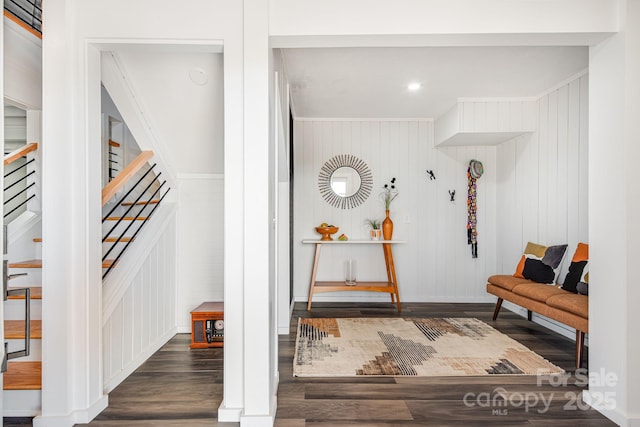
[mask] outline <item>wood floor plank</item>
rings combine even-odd
[[[530,425],[543,420],[554,426],[615,425],[594,410],[584,410],[579,415],[563,408],[571,402],[571,396],[578,396],[584,387],[576,385],[574,361],[575,342],[506,310],[497,321],[491,321],[494,304],[404,303],[401,317],[475,317],[508,335],[567,371],[567,386],[556,386],[557,382],[550,384],[549,377],[523,376],[429,377],[395,377],[393,383],[369,382],[360,378],[291,378],[293,359],[293,349],[298,318],[315,317],[399,317],[392,305],[379,303],[314,303],[313,309],[308,313],[304,304],[296,304],[290,326],[290,335],[279,337],[281,392],[278,397],[279,407],[275,425],[288,419],[297,421],[303,416],[306,423],[315,427],[362,426],[372,427],[393,426],[507,426]],[[374,402],[382,398],[392,400],[411,411],[411,419],[386,421],[382,419],[374,420],[367,417],[344,419],[335,418],[332,414],[332,402]],[[551,400],[548,414],[530,413],[519,407],[494,408],[466,405],[464,398],[468,393],[491,393],[495,390],[499,391],[503,401],[518,403],[518,397],[532,405],[539,399]],[[503,416],[491,409],[507,409]],[[588,348],[585,355],[585,363],[588,358]],[[290,383],[296,386],[287,388]]]
[[[229,427],[238,426],[239,423],[219,422],[214,418],[209,417],[200,419],[193,418],[189,418],[177,420],[160,420],[156,419],[138,420],[132,420],[128,419],[126,422],[126,427]],[[121,427],[125,425],[121,420],[95,420],[88,424],[76,424],[75,426],[108,427]],[[4,427],[9,427],[6,423]]]
[[[404,401],[392,400],[354,400],[334,399],[296,401],[294,405],[286,401],[278,404],[278,414],[284,418],[304,418],[307,422],[315,420],[357,420],[368,421],[391,420],[395,421],[412,420],[413,418]]]

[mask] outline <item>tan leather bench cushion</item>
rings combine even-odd
[[[580,316],[570,312],[549,305],[514,293],[489,283],[487,285],[487,292],[505,300],[521,306],[539,314],[553,319],[587,333],[589,332],[588,318]],[[553,286],[551,285],[543,285],[546,286]]]
[[[546,305],[567,311],[585,318],[588,318],[588,297],[584,295],[569,293],[568,294],[556,295],[549,297],[546,301]]]
[[[536,283],[526,279],[522,278],[518,278],[511,275],[493,275],[488,278],[488,282],[494,285],[510,291],[515,287],[522,284],[529,284]]]
[[[516,294],[520,295],[542,302],[546,302],[551,296],[557,295],[570,294],[569,292],[562,289],[553,285],[542,284],[536,283],[531,283],[527,284],[521,284],[514,287],[512,291]]]

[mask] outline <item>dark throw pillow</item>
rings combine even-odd
[[[578,295],[579,294],[588,296],[588,284],[584,282],[578,282],[577,287],[576,286]]]
[[[578,243],[566,276],[562,286],[562,289],[575,293],[580,293],[577,289],[579,282],[583,281],[583,275],[587,270],[586,269],[588,262],[588,244],[582,243]]]
[[[526,247],[514,274],[514,276],[534,281],[540,283],[546,283],[550,284],[555,282],[556,276],[560,265],[566,251],[567,245],[545,246],[530,242],[529,241]]]

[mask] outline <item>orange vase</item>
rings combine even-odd
[[[383,239],[386,240],[390,240],[392,239],[393,227],[393,223],[389,216],[389,210],[385,210],[386,216],[382,223],[382,227]]]

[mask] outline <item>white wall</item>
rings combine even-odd
[[[497,221],[500,225],[497,230],[497,269],[499,273],[512,274],[528,241],[546,245],[569,244],[559,275],[561,283],[567,271],[569,263],[578,242],[588,242],[588,75],[584,74],[542,96],[537,103],[538,126],[535,132],[517,138],[497,146]]]
[[[224,279],[224,235],[223,231],[224,215],[224,176],[220,174],[178,174],[179,231],[178,236],[178,264],[179,268],[178,285],[180,290],[177,296],[178,324],[179,330],[183,332],[191,332],[190,312],[204,301],[224,301],[223,287]]]
[[[57,285],[56,294],[43,303],[43,323],[57,330],[56,340],[43,338],[43,371],[48,372],[43,381],[43,411],[33,425],[61,426],[92,418],[106,403],[102,388],[100,295],[99,242],[100,136],[100,51],[112,50],[115,45],[132,44],[147,50],[169,45],[180,52],[219,52],[224,45],[224,159],[225,311],[226,326],[224,400],[217,414],[220,421],[241,421],[247,405],[251,404],[249,415],[272,417],[275,412],[273,395],[263,387],[272,380],[268,376],[270,363],[269,344],[275,336],[255,330],[255,323],[269,327],[269,298],[259,294],[268,287],[268,275],[255,271],[255,259],[263,266],[268,266],[266,242],[253,252],[246,249],[256,241],[250,230],[257,229],[266,240],[267,203],[263,198],[268,176],[265,158],[252,148],[268,146],[267,128],[250,138],[246,133],[257,130],[249,112],[258,100],[268,101],[267,86],[249,84],[244,70],[257,54],[268,55],[267,33],[263,31],[256,37],[255,50],[245,48],[245,35],[255,34],[253,25],[244,25],[243,3],[234,1],[190,0],[177,9],[172,3],[143,0],[134,3],[122,0],[76,2],[72,0],[52,0],[44,6],[47,17],[43,48],[44,79],[43,96],[45,100],[44,139],[59,151],[48,151],[44,163],[46,170],[54,171],[64,155],[74,153],[70,167],[62,173],[45,173],[43,193],[52,195],[43,201],[43,209],[51,213],[43,223],[43,239],[55,243],[43,248],[43,256],[51,262],[43,271],[43,278]],[[60,200],[52,197],[55,188],[67,188],[69,197],[61,198],[75,214],[73,220],[55,213]],[[268,64],[260,59],[251,70],[266,81]],[[244,6],[260,12],[255,16],[266,22],[268,15],[263,7]],[[264,353],[252,351],[255,344],[249,330],[256,334]],[[268,109],[256,113],[267,124]],[[259,181],[251,182],[257,171],[262,171]],[[130,16],[145,16],[143,20],[129,20]],[[256,155],[245,163],[250,154]],[[245,240],[245,229],[250,237]]]
[[[214,53],[145,52],[123,45],[115,54],[117,67],[111,67],[112,62],[110,55],[103,55],[103,76],[106,88],[112,92],[115,104],[106,111],[123,121],[143,142],[145,136],[152,136],[156,154],[150,163],[160,162],[159,171],[166,165],[175,175],[176,186],[169,193],[173,198],[177,194],[179,208],[178,243],[179,247],[178,270],[180,291],[177,303],[179,331],[190,332],[190,312],[204,301],[222,301],[224,277],[224,241],[221,225],[224,221],[224,181],[223,177],[224,143],[223,136],[222,55]],[[191,79],[190,72],[196,72],[193,76],[197,83]],[[128,85],[120,85],[123,80]]]
[[[162,205],[147,226],[147,234],[142,233],[134,244],[149,245],[150,249],[144,257],[138,260],[122,259],[117,268],[133,271],[128,275],[131,281],[115,280],[106,280],[104,285],[105,289],[103,328],[103,377],[105,392],[110,392],[176,333],[176,296],[179,294],[176,281],[176,222],[175,206]]]
[[[119,50],[118,55],[139,97],[138,102],[145,111],[146,117],[169,156],[172,167],[178,173],[223,173],[224,148],[223,107],[223,55],[218,53],[160,52]]]
[[[292,218],[290,212],[290,116],[289,83],[281,49],[273,49],[273,59],[274,85],[272,97],[273,112],[272,116],[274,141],[273,146],[277,170],[273,171],[277,183],[275,212],[276,220],[275,236],[276,252],[274,263],[276,267],[277,293],[277,326],[279,334],[289,334],[291,312],[293,311],[292,296],[290,289],[290,231]]]
[[[499,145],[497,149],[497,221],[499,225],[497,232],[497,274],[513,274],[523,250],[529,241],[545,245],[567,244],[568,248],[558,273],[557,282],[563,282],[578,241],[589,243],[588,180],[588,109],[589,105],[588,74],[582,73],[544,94],[536,103],[537,126],[535,131]],[[575,338],[575,331],[565,325],[535,314],[534,321],[541,323],[570,338]],[[506,302],[504,306],[523,315],[527,312],[519,306]]]
[[[103,117],[102,130],[102,148],[103,186],[109,182],[109,176],[108,169],[111,164],[107,161],[109,158],[109,151],[108,140],[110,139],[120,144],[118,148],[112,147],[118,156],[114,156],[113,160],[120,162],[111,166],[116,168],[118,172],[128,165],[131,161],[141,153],[141,150],[117,107],[111,98],[107,90],[102,85],[101,92],[101,101]],[[115,119],[119,122],[117,127],[118,135],[109,135],[111,126],[109,118]]]
[[[453,42],[469,46],[480,45],[547,45],[584,45],[602,40],[607,33],[618,31],[617,0],[573,0],[540,2],[492,0],[460,0],[443,2],[439,0],[399,0],[392,2],[381,0],[355,0],[347,2],[340,0],[330,0],[318,2],[301,2],[297,0],[271,0],[270,5],[271,15],[270,34],[276,47],[345,46],[443,46]]]
[[[607,382],[601,381],[591,385],[584,399],[621,426],[640,427],[640,369],[637,362],[640,358],[640,347],[637,337],[637,322],[640,299],[637,276],[639,253],[637,242],[640,238],[640,230],[637,219],[640,206],[635,163],[640,156],[638,137],[640,130],[640,8],[637,1],[622,0],[619,9],[621,28],[620,33],[591,48],[590,54],[589,158],[590,268],[590,299],[597,302],[590,305],[590,337],[589,370],[616,377]]]
[[[44,251],[53,264],[43,272],[52,283],[59,287],[47,302],[49,308],[45,313],[49,325],[58,331],[55,342],[50,340],[42,345],[58,352],[43,367],[48,374],[45,383],[43,419],[34,421],[34,425],[41,425],[62,418],[95,405],[96,391],[92,335],[85,330],[95,331],[93,309],[101,301],[95,290],[97,272],[92,270],[99,259],[98,250],[92,248],[84,230],[95,231],[99,227],[86,219],[98,215],[97,200],[87,203],[87,194],[98,189],[97,180],[87,172],[84,161],[87,156],[97,164],[95,152],[85,152],[86,142],[96,137],[96,124],[85,116],[87,102],[94,113],[96,92],[86,93],[96,81],[95,58],[86,42],[107,37],[112,41],[135,38],[146,43],[190,39],[192,44],[225,40],[225,212],[225,231],[226,235],[241,234],[247,228],[265,226],[265,217],[251,213],[255,207],[261,215],[265,209],[262,198],[243,197],[244,180],[251,178],[253,170],[244,168],[244,150],[254,147],[243,138],[253,123],[244,123],[242,117],[248,104],[266,101],[262,93],[245,92],[243,59],[251,60],[252,53],[243,54],[243,36],[252,31],[251,26],[243,25],[243,3],[231,1],[190,0],[185,8],[175,8],[172,4],[141,0],[133,2],[123,0],[74,2],[70,0],[50,0],[44,4],[47,21],[46,31],[50,41],[45,57],[46,71],[44,90],[46,99],[45,140],[56,144],[61,154],[49,151],[45,166],[53,173],[45,175],[45,189],[66,188],[73,197],[43,199],[43,209],[51,209],[52,215],[43,224],[45,241],[54,242]],[[618,17],[609,13],[617,8],[618,1],[507,2],[494,0],[480,3],[469,1],[404,1],[385,4],[394,14],[381,13],[382,2],[303,2],[287,0],[272,0],[269,13],[270,35],[325,35],[416,34],[465,36],[468,44],[501,38],[505,43],[525,43],[531,33],[538,33],[536,40],[554,43],[603,39],[601,32],[618,31]],[[263,375],[270,368],[251,352],[251,339],[244,343],[243,334],[254,326],[244,322],[245,310],[259,303],[245,304],[244,295],[265,287],[265,277],[255,282],[246,280],[251,264],[245,261],[245,240],[242,234],[238,240],[225,242],[225,302],[228,334],[225,343],[225,399],[221,412],[228,420],[239,419],[246,399],[265,401],[265,394],[250,394],[243,388],[252,386],[251,372]],[[60,172],[54,167],[63,161],[62,157],[77,150],[75,168]],[[76,214],[75,222],[52,209],[62,201]],[[602,327],[616,328],[631,320],[623,316],[621,323],[603,317]],[[246,1],[244,7],[264,14],[265,9]],[[269,321],[261,309],[253,322]],[[127,20],[126,16],[146,16],[145,20]],[[607,222],[605,217],[595,225],[606,229]],[[267,71],[263,60],[255,72]],[[262,263],[268,255],[265,251],[258,256]],[[261,135],[255,144],[263,143],[267,136]],[[399,38],[390,38],[387,43],[399,43]],[[268,307],[269,301],[263,300],[260,308]],[[608,116],[608,126],[617,123]],[[609,161],[608,166],[616,167],[616,161]],[[579,8],[581,19],[574,19]],[[267,176],[261,167],[261,179]],[[257,370],[246,368],[260,365]],[[335,19],[337,11],[342,19]]]
[[[4,16],[4,38],[3,42],[4,52],[3,66],[4,70],[4,99],[25,109],[32,110],[40,110],[42,106],[42,63],[41,52],[42,40],[26,31],[17,24],[8,18]]]
[[[433,121],[349,121],[295,120],[294,125],[294,148],[295,164],[294,187],[294,295],[296,300],[307,301],[314,246],[300,243],[303,238],[319,239],[314,227],[323,222],[334,224],[351,239],[368,239],[368,229],[363,225],[366,218],[384,219],[384,205],[378,197],[384,184],[394,177],[400,194],[391,204],[391,217],[394,222],[393,239],[408,241],[393,248],[401,301],[490,301],[485,289],[486,277],[496,270],[496,207],[496,147],[461,147],[433,148]],[[368,200],[356,209],[343,210],[332,207],[322,197],[318,188],[318,174],[323,164],[336,154],[353,154],[367,163],[373,175],[373,190]],[[324,247],[317,276],[318,280],[343,280],[343,261],[350,257],[357,260],[358,280],[379,280],[386,277],[382,251],[378,246],[357,247],[347,246]],[[478,181],[478,259],[472,259],[466,233],[467,167],[472,158],[483,162],[485,173]],[[342,292],[314,295],[314,301],[330,300],[339,301],[390,301],[387,294]],[[456,202],[450,202],[448,190],[456,190]],[[433,170],[437,180],[429,180],[426,169]]]

